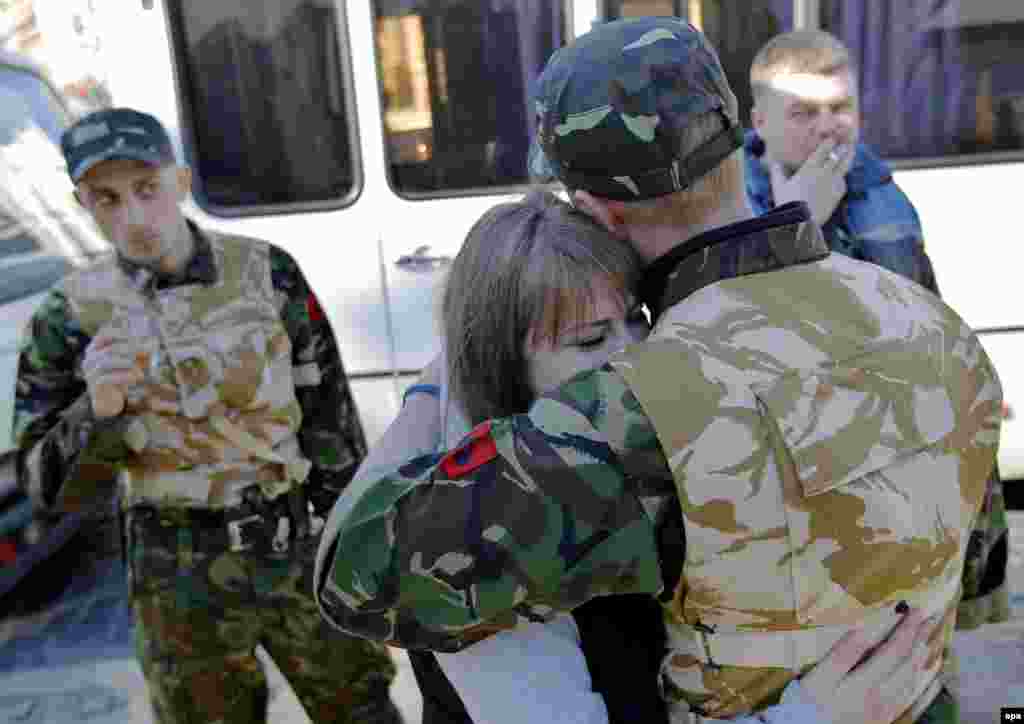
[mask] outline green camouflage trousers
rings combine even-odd
[[[991,474],[987,484],[985,497],[967,549],[963,578],[964,586],[958,615],[957,628],[964,630],[972,629],[987,623],[996,623],[1009,620],[1011,613],[1009,590],[1006,578],[1008,566],[1009,534],[1002,480],[997,466]]]
[[[915,724],[959,724],[960,720],[959,703],[949,690],[943,688],[929,707],[916,720]]]
[[[319,535],[292,542],[286,553],[272,553],[269,544],[238,553],[229,551],[229,537],[222,517],[217,513],[139,508],[127,514],[127,537],[137,652],[148,685],[157,721],[161,724],[251,723],[266,721],[267,684],[254,650],[261,643],[284,674],[314,723],[401,724],[401,717],[388,695],[395,668],[386,648],[376,643],[342,635],[323,623],[311,594],[313,567]]]

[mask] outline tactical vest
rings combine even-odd
[[[302,414],[294,392],[290,339],[282,323],[272,284],[268,244],[259,241],[208,233],[218,275],[213,283],[189,283],[164,289],[138,288],[113,258],[68,277],[62,284],[71,309],[86,334],[111,336],[116,340],[110,353],[124,355],[127,367],[137,360],[146,367],[146,381],[131,392],[124,411],[131,453],[119,467],[124,506],[145,502],[184,507],[221,508],[239,504],[241,490],[257,483],[269,499],[304,481],[311,465],[300,451],[297,436]]]
[[[674,295],[646,343],[632,347],[614,361],[654,425],[677,486],[685,531],[686,559],[672,598],[665,603],[669,650],[661,668],[661,684],[674,722],[727,718],[773,706],[788,682],[817,663],[844,634],[861,624],[880,634],[899,621],[894,609],[900,600],[946,615],[931,643],[932,652],[901,721],[915,721],[945,684],[965,552],[995,458],[1002,396],[998,378],[976,336],[937,296],[887,270],[838,255],[809,254],[764,273],[700,282]],[[705,252],[684,260],[675,279],[694,280],[720,263]]]

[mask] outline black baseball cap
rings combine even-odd
[[[128,108],[113,108],[90,113],[79,120],[63,133],[61,140],[61,147],[72,182],[77,183],[86,172],[101,162],[116,159],[136,160],[156,166],[161,166],[175,162],[174,152],[168,135],[162,124],[153,116]]]

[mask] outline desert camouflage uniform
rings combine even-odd
[[[314,721],[399,722],[387,690],[395,669],[383,646],[337,634],[321,621],[312,597],[312,563],[319,537],[310,528],[309,504],[319,516],[325,514],[365,454],[365,442],[333,335],[296,263],[282,250],[258,241],[202,233],[192,225],[197,251],[179,279],[155,279],[124,261],[110,259],[71,276],[55,288],[33,318],[19,365],[15,418],[20,483],[43,505],[60,509],[90,509],[115,494],[113,480],[120,477],[138,651],[160,722],[248,722],[264,720],[267,689],[254,649],[261,643],[286,675]],[[94,418],[82,371],[92,337],[99,332],[119,338],[112,349],[143,350],[151,356],[143,391],[130,396],[126,413],[111,421]],[[242,519],[246,550],[234,550],[227,522]]]
[[[995,461],[1002,395],[999,380],[976,335],[935,294],[881,267],[830,253],[805,204],[791,204],[761,217],[690,238],[650,266],[640,294],[657,319],[651,338],[541,397],[527,414],[486,422],[444,456],[423,456],[387,473],[358,477],[339,500],[318,554],[317,594],[324,614],[342,630],[412,648],[455,651],[523,619],[543,620],[601,594],[646,593],[661,596],[671,648],[663,663],[661,682],[675,721],[730,717],[772,706],[789,680],[821,659],[838,637],[857,624],[883,631],[896,622],[895,604],[903,599],[945,617],[931,641],[932,654],[900,721],[955,722],[959,712],[945,684],[953,663],[949,649],[967,550]],[[567,185],[614,199],[649,198],[685,187],[740,146],[717,59],[701,34],[682,22],[660,18],[605,24],[554,54],[539,82],[539,147],[530,160],[535,174],[546,166]],[[673,125],[710,112],[725,116],[725,130],[680,162],[671,159]],[[634,175],[608,175],[625,167],[645,152],[649,163]]]

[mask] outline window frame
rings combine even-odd
[[[197,171],[193,195],[198,206],[211,216],[230,219],[342,210],[357,203],[365,188],[364,162],[358,106],[355,91],[347,9],[345,2],[333,2],[340,91],[346,112],[345,130],[349,134],[353,184],[347,194],[336,199],[253,205],[225,206],[211,203],[206,194],[204,180]],[[171,43],[174,83],[179,101],[179,119],[186,162],[194,169],[199,169],[193,103],[189,90],[193,87],[187,50],[183,42],[184,26],[182,4],[190,0],[168,0],[164,4],[165,21]],[[383,105],[379,116],[386,184],[397,197],[411,201],[428,201],[437,199],[513,195],[532,187],[530,183],[429,191],[410,191],[399,188],[395,183],[388,154],[388,135],[384,124]],[[913,158],[884,157],[894,171],[1003,164],[1024,162],[1024,149]],[[798,29],[821,29],[820,0],[793,0],[793,28]],[[573,0],[561,0],[563,32],[566,42],[575,37]],[[46,78],[27,65],[5,61],[2,64],[31,74],[45,83],[58,99],[63,100]],[[379,48],[374,41],[373,69],[379,98],[383,90]],[[598,5],[601,20],[609,20],[609,7],[613,0],[602,0]],[[683,18],[689,17],[685,0],[672,0]]]
[[[336,211],[354,205],[363,193],[365,182],[352,64],[348,17],[346,3],[328,0],[335,13],[334,41],[337,52],[338,70],[341,100],[345,106],[346,119],[343,126],[348,134],[352,168],[352,186],[344,196],[334,199],[267,204],[224,206],[211,203],[206,193],[205,182],[201,175],[196,140],[194,106],[191,94],[194,83],[186,45],[184,41],[185,27],[183,4],[192,0],[167,0],[163,3],[165,24],[170,42],[175,91],[179,102],[179,118],[185,162],[193,169],[195,179],[192,195],[198,207],[211,216],[227,219],[286,215],[303,213]]]
[[[1015,151],[1011,150],[980,152],[981,153],[952,154],[944,156],[928,156],[913,158],[881,156],[895,172],[923,169],[997,165],[999,164],[1024,162],[1024,148]],[[794,26],[801,29],[822,29],[820,10],[820,0],[794,0]]]
[[[621,5],[624,0],[601,0],[600,5],[600,16],[603,22],[608,22],[621,19],[621,14],[612,15],[611,10],[612,5]],[[673,5],[674,15],[671,17],[677,17],[689,21],[689,10],[687,0],[671,0]]]
[[[404,200],[416,202],[452,198],[468,198],[490,196],[504,196],[521,194],[538,185],[530,183],[528,179],[523,183],[505,185],[431,191],[411,191],[398,188],[394,182],[388,150],[388,135],[385,124],[383,103],[380,107],[380,126],[382,137],[382,148],[386,182],[390,190],[398,197]],[[573,19],[573,0],[559,0],[562,12],[563,35],[567,42],[575,38],[575,29]],[[383,98],[384,80],[381,71],[381,59],[379,49],[374,38],[374,71],[378,94],[378,98]],[[373,5],[374,0],[370,0],[372,20],[376,20],[376,9]],[[553,190],[560,186],[555,183],[542,185]]]
[[[1024,162],[1024,148],[1017,150],[1007,150],[960,154],[953,154],[946,156],[930,156],[914,158],[896,157],[883,157],[894,171],[986,165]],[[821,0],[793,0],[793,29],[821,29]],[[603,0],[600,4],[601,18],[609,21],[608,9],[613,0]],[[684,10],[688,10],[682,0],[673,0],[674,4]],[[685,13],[679,16],[685,18],[689,13]]]

